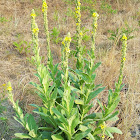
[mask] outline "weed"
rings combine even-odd
[[[92,114],[89,114],[90,109],[93,107],[93,102],[98,94],[102,92],[106,88],[95,84],[96,73],[96,69],[100,66],[101,62],[95,63],[95,39],[97,27],[98,14],[95,11],[92,15],[93,21],[92,25],[91,40],[91,48],[87,52],[88,56],[86,58],[83,54],[84,47],[82,45],[82,39],[83,33],[81,29],[81,25],[80,0],[76,0],[76,35],[77,39],[76,48],[76,53],[75,57],[77,61],[75,69],[69,67],[69,59],[71,39],[70,31],[63,39],[61,47],[62,47],[61,51],[62,55],[60,63],[53,65],[53,57],[51,53],[50,45],[50,41],[48,28],[47,11],[48,6],[47,5],[46,0],[42,0],[42,10],[44,19],[47,47],[47,57],[48,55],[47,67],[41,62],[42,58],[39,54],[40,51],[38,37],[39,28],[35,20],[36,15],[34,10],[32,10],[31,17],[31,24],[32,36],[33,50],[34,56],[32,56],[32,59],[36,68],[36,72],[35,76],[39,79],[40,84],[33,82],[29,83],[36,88],[36,92],[41,99],[43,105],[39,106],[34,104],[31,105],[36,108],[33,112],[40,116],[41,123],[36,123],[36,122],[32,114],[26,113],[24,116],[22,109],[18,106],[18,101],[14,102],[12,91],[13,90],[10,82],[8,82],[7,90],[8,92],[10,102],[11,101],[16,112],[16,117],[13,117],[27,130],[27,134],[23,133],[17,133],[14,135],[20,139],[42,140],[46,139],[51,140],[61,139],[59,140],[85,140],[83,139],[97,140],[101,139],[103,140],[109,137],[114,138],[112,134],[115,133],[122,134],[121,130],[116,127],[111,127],[107,125],[107,121],[115,121],[119,119],[118,114],[119,112],[115,110],[119,103],[120,99],[120,92],[123,86],[122,84],[124,63],[125,61],[127,42],[127,38],[124,33],[121,40],[122,42],[122,53],[120,71],[118,82],[115,83],[115,90],[113,91],[110,89],[108,93],[108,101],[106,106],[101,103],[98,99],[96,99],[101,109],[101,112],[92,112]],[[18,138],[13,138],[15,140]]]
[[[6,22],[8,22],[8,19],[4,18],[6,17],[0,16],[0,21],[1,23]]]
[[[113,9],[110,4],[109,4],[104,1],[103,0],[100,7],[101,9],[102,10],[106,13],[116,14],[117,13],[117,9]]]
[[[60,33],[60,32],[55,26],[52,30],[52,33],[50,34],[51,36],[51,40],[56,44],[60,43],[62,40],[63,39],[59,37]]]
[[[21,54],[23,54],[28,55],[30,52],[29,48],[30,50],[31,47],[31,42],[28,43],[27,41],[20,41],[19,43],[17,42],[13,42],[13,44],[16,48],[15,49]]]
[[[28,54],[30,53],[31,43],[33,42],[29,42],[22,40],[21,34],[17,34],[16,38],[17,36],[17,42],[13,42],[13,44],[16,50],[21,54],[29,55]]]
[[[133,39],[134,37],[135,36],[131,35],[135,30],[138,30],[133,28],[134,27],[131,27],[127,24],[126,23],[126,27],[122,28],[118,28],[115,30],[108,30],[108,34],[109,32],[111,34],[109,38],[109,40],[113,40],[115,46],[120,44],[122,35],[125,33],[127,36],[127,40]]]

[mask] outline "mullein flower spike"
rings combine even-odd
[[[31,13],[32,20],[31,21],[31,25],[32,35],[33,49],[34,55],[35,53],[34,57],[31,58],[33,58],[36,65],[39,66],[41,63],[41,57],[39,56],[39,52],[40,50],[38,46],[39,46],[38,35],[39,30],[38,26],[35,21],[35,16],[36,18],[34,8]]]
[[[92,69],[94,61],[95,55],[94,56],[95,46],[95,40],[97,25],[97,21],[99,16],[97,12],[95,12],[92,14],[93,20],[92,28],[91,35],[92,42],[91,51],[91,59],[90,64],[91,62],[90,69]]]
[[[125,57],[126,57],[127,41],[127,38],[125,34],[123,34],[122,39],[122,48],[121,52],[122,52],[121,60],[120,73],[118,82],[116,86],[116,92],[119,90],[122,83],[123,76],[122,72],[123,72],[124,63],[126,59]]]
[[[65,76],[65,81],[67,84],[68,80],[68,59],[70,51],[69,47],[70,45],[71,39],[70,34],[69,32],[62,42],[63,47],[62,48],[62,66],[64,70]]]
[[[44,0],[43,0],[42,9],[43,14],[46,10],[47,11],[48,6],[47,5],[46,1]]]
[[[49,34],[48,25],[47,12],[48,7],[46,1],[47,0],[42,0],[42,9],[44,21],[44,25],[46,37],[46,42],[47,52],[48,60],[47,65],[50,66],[48,65],[53,62],[51,62],[52,58],[50,46],[50,38]]]

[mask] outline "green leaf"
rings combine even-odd
[[[80,75],[81,78],[88,83],[90,83],[91,79],[91,77],[86,73],[80,71],[76,69],[76,73],[79,75]]]
[[[31,133],[32,133],[32,135],[36,135],[37,134],[37,129],[38,129],[38,127],[35,121],[34,118],[31,114],[28,116],[28,118],[27,118],[27,124],[26,124],[26,127],[28,129],[28,131],[32,131]],[[34,136],[31,136],[34,137]],[[34,134],[33,134],[34,133]]]
[[[43,90],[40,85],[37,84],[33,82],[30,82],[30,84],[37,88],[42,94],[43,92]]]
[[[22,140],[24,139],[16,138],[12,138],[12,140]]]
[[[75,98],[75,94],[73,93],[71,97],[71,98],[69,106],[70,112],[72,110],[74,103]]]
[[[117,111],[111,115],[110,113],[108,116],[107,115],[105,119],[106,121],[111,119],[115,117],[119,112],[120,111]]]
[[[23,133],[17,133],[13,134],[17,137],[22,138],[27,138],[31,139],[32,138],[28,135]]]
[[[90,73],[92,74],[101,64],[101,62],[99,62],[95,64],[92,69]]]
[[[33,111],[33,112],[38,114],[44,117],[43,119],[47,121],[47,123],[48,123],[54,126],[55,128],[56,126],[55,121],[54,121],[52,117],[51,119],[51,116],[42,112],[37,111]]]
[[[101,128],[96,128],[94,131],[93,136],[98,135],[96,134],[101,134],[102,132]]]
[[[118,116],[114,116],[113,118],[109,119],[109,121],[115,121],[119,120]]]
[[[51,131],[55,130],[51,127],[40,127],[37,129],[42,130]]]
[[[92,114],[86,116],[84,119],[94,119],[96,117],[96,113],[92,113]]]
[[[105,117],[113,112],[116,108],[117,107],[120,100],[120,99],[116,100],[108,109],[106,107],[105,112]]]
[[[44,139],[48,140],[52,140],[51,136],[52,134],[52,132],[42,131],[44,132],[40,132],[42,136],[43,140],[46,140]]]
[[[99,99],[97,99],[97,101],[102,111],[103,114],[104,112],[103,107]]]
[[[105,129],[109,131],[111,133],[115,133],[122,134],[122,131],[119,129],[115,127],[106,127]]]
[[[14,116],[14,119],[24,127],[24,122],[23,122],[18,118]]]
[[[74,140],[80,140],[86,137],[91,131],[91,129],[87,129],[85,132],[81,132],[75,135]]]
[[[71,136],[69,132],[64,128],[60,126],[58,127],[66,134],[68,138],[71,138]]]
[[[57,89],[60,96],[63,97],[63,93],[64,93],[61,89]]]
[[[80,124],[79,129],[84,132],[89,128],[87,126],[81,125]],[[95,139],[91,133],[90,132],[87,136],[91,139],[89,140],[95,140]]]
[[[106,88],[104,86],[103,88],[99,88],[96,90],[90,93],[87,100],[87,104],[94,98],[101,92]]]
[[[75,132],[75,128],[80,123],[79,114],[78,111],[74,115],[72,119],[73,119],[71,123],[71,131],[73,133]],[[78,109],[75,109],[78,110]],[[74,118],[74,119],[73,118]]]
[[[114,138],[112,134],[107,130],[105,128],[105,134],[111,138]]]
[[[84,105],[84,101],[79,99],[75,99],[75,103],[77,104]]]
[[[37,134],[35,133],[38,133],[34,131],[36,130],[32,129],[29,133],[30,136],[34,138],[38,137],[37,136]]]
[[[51,136],[53,140],[64,140],[62,136],[58,134],[55,134]]]
[[[59,120],[60,121],[66,125],[67,127],[68,125],[68,123],[64,116],[55,108],[52,108],[52,110],[58,118]]]

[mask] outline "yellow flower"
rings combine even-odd
[[[79,11],[76,10],[75,13],[79,14]]]
[[[35,13],[31,13],[31,17],[35,18],[36,16],[36,14]]]
[[[97,23],[96,24],[95,22],[94,27],[97,28]]]
[[[6,84],[1,85],[4,86],[6,86]]]
[[[70,42],[71,41],[71,37],[65,37],[66,38],[63,40],[68,41]]]
[[[101,129],[104,129],[106,126],[102,124],[100,125]]]
[[[76,23],[76,26],[80,25],[78,24],[80,23]]]
[[[123,60],[124,61],[127,59],[124,57]]]
[[[80,7],[77,7],[76,10],[80,10]]]
[[[68,53],[70,53],[70,49],[67,47],[66,46],[65,51]]]
[[[46,2],[43,2],[42,6],[45,8],[47,8],[48,7]]]
[[[82,5],[81,4],[78,0],[78,5]]]
[[[12,91],[13,90],[11,86],[7,87],[8,92],[9,91]]]
[[[92,15],[93,17],[98,18],[98,16],[99,16],[97,12],[94,12]]]
[[[65,45],[64,41],[62,41],[62,45]]]
[[[124,34],[122,38],[122,40],[127,40],[127,38],[125,34]]]
[[[80,32],[80,36],[84,35],[82,34],[84,33]]]
[[[35,33],[39,32],[39,28],[35,28],[31,31],[33,31],[33,33]]]
[[[45,10],[47,10],[47,6],[48,7],[46,2],[43,2],[42,7],[42,12],[44,13]]]
[[[102,136],[103,140],[105,137],[103,134]]]

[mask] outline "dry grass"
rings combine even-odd
[[[112,42],[108,40],[108,30],[124,27],[127,22],[131,27],[139,29],[132,33],[135,37],[134,39],[128,41],[128,47],[127,56],[124,73],[124,79],[123,81],[126,85],[124,89],[121,93],[121,102],[119,107],[120,113],[120,120],[117,126],[121,128],[124,133],[122,136],[118,135],[114,136],[116,140],[121,140],[125,139],[129,140],[136,139],[131,137],[130,129],[134,130],[139,123],[140,119],[138,119],[138,110],[140,102],[140,36],[140,28],[138,25],[138,20],[140,20],[140,11],[139,13],[140,1],[138,0],[108,0],[108,3],[110,3],[114,9],[118,9],[118,14],[104,14],[104,11],[100,9],[101,0],[95,5],[97,10],[100,15],[99,24],[97,33],[96,46],[96,51],[97,61],[102,61],[102,65],[99,69],[97,73],[97,77],[96,82],[101,83],[105,86],[107,90],[110,88],[114,88],[114,82],[118,79],[120,64],[120,48],[117,46],[112,46]],[[35,77],[33,76],[34,72],[34,68],[26,59],[25,55],[20,55],[18,51],[16,51],[13,45],[13,42],[18,40],[17,39],[16,35],[21,34],[23,40],[30,42],[31,41],[30,20],[30,13],[33,7],[37,12],[37,22],[39,26],[40,31],[39,35],[41,51],[41,55],[46,56],[45,39],[45,35],[43,31],[43,21],[41,11],[41,0],[32,0],[32,2],[29,0],[0,0],[0,16],[5,18],[9,21],[5,22],[0,22],[0,85],[11,81],[13,88],[14,88],[15,98],[20,100],[21,104],[25,111],[31,112],[32,108],[27,104],[34,103],[39,104],[38,97],[36,96],[28,83],[31,81],[36,81]],[[73,36],[75,32],[75,25],[74,18],[65,14],[68,8],[74,9],[74,5],[67,5],[64,1],[54,0],[55,1],[49,0],[47,2],[49,7],[48,11],[49,29],[51,30],[55,27],[59,28],[61,33],[60,36],[63,37],[69,30]],[[57,45],[51,42],[51,48],[54,55],[55,63],[60,61],[60,45]],[[83,11],[82,14],[82,25],[89,29],[91,28],[91,24],[92,22],[87,12]],[[56,9],[58,12],[58,20],[55,20],[54,15]],[[27,56],[30,57],[31,53]]]

